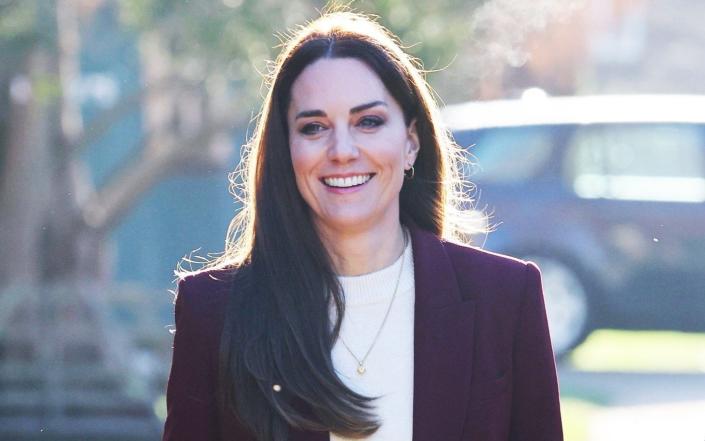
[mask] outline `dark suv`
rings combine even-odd
[[[562,356],[578,344],[595,328],[705,330],[705,96],[586,96],[469,103],[446,107],[443,115],[457,142],[475,156],[471,177],[477,186],[478,207],[492,214],[491,223],[497,225],[496,231],[481,239],[484,248],[536,261],[542,270],[548,315],[556,354]]]

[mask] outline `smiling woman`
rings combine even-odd
[[[343,241],[364,238],[372,243],[384,243],[390,232],[395,232],[399,226],[399,197],[404,179],[404,170],[412,168],[420,146],[414,121],[405,121],[403,111],[376,74],[367,64],[355,58],[321,58],[304,69],[293,84],[288,114],[290,149],[297,186],[303,198],[311,209],[312,219],[319,234],[326,241],[334,240],[327,247],[335,249]],[[352,275],[363,274],[385,266],[394,256],[381,252],[370,259],[368,255],[357,261],[343,258],[334,260],[339,274]],[[389,252],[399,254],[398,247],[391,246]]]
[[[224,254],[201,271],[180,274],[175,306],[176,329],[172,367],[168,387],[164,440],[342,440],[352,438],[378,441],[495,440],[562,440],[555,365],[548,333],[539,272],[536,265],[468,246],[469,235],[479,231],[459,174],[458,149],[440,123],[438,110],[419,68],[385,29],[365,16],[344,12],[326,14],[296,32],[278,57],[256,131],[243,162],[245,207],[232,222]]]

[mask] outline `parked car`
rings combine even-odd
[[[556,355],[563,356],[597,328],[705,331],[705,96],[660,96],[601,96],[555,97],[487,102],[474,102],[446,107],[443,115],[457,142],[474,156],[471,177],[476,185],[477,208],[485,208],[497,230],[484,238],[484,248],[536,261],[542,271],[548,316]]]

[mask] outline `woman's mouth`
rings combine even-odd
[[[326,177],[321,179],[324,184],[329,187],[336,188],[348,188],[360,186],[368,182],[375,174],[361,174],[359,175],[355,175],[344,177]]]

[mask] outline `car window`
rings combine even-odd
[[[578,196],[586,198],[602,198],[626,200],[641,200],[687,202],[705,202],[705,145],[702,126],[691,124],[614,124],[578,127],[569,143],[566,158],[566,177],[571,187]]]
[[[552,145],[552,133],[549,127],[518,127],[486,129],[456,133],[455,138],[457,143],[468,150],[473,156],[474,167],[471,173],[471,178],[484,182],[505,183],[517,183],[536,177],[543,169],[551,155]]]

